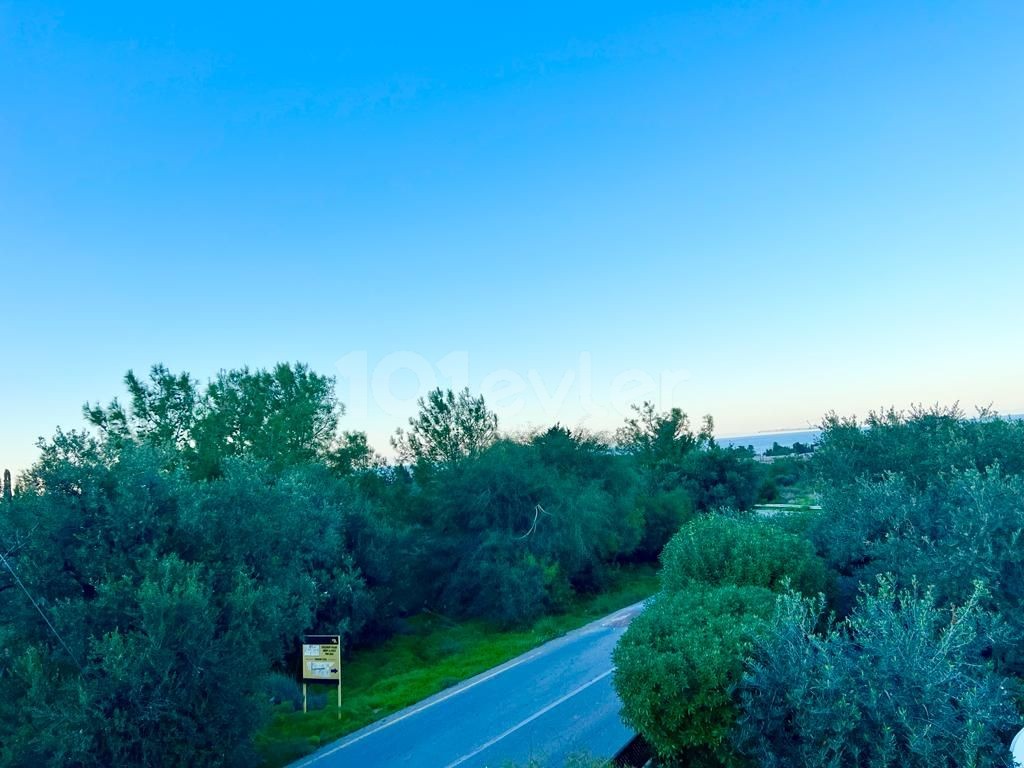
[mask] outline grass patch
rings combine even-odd
[[[256,738],[256,746],[266,766],[280,766],[297,759],[327,743],[519,655],[598,618],[653,595],[659,587],[655,568],[651,565],[622,567],[610,588],[601,594],[577,599],[567,612],[538,619],[533,625],[520,630],[504,631],[482,621],[454,622],[433,614],[421,614],[410,621],[410,632],[395,636],[380,646],[357,651],[342,667],[342,703],[339,720],[335,689],[329,686],[311,686],[310,690],[329,694],[326,708],[313,713],[294,712],[289,704],[278,705],[269,723]]]

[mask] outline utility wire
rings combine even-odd
[[[26,595],[53,634],[64,648],[81,673],[83,669],[77,658],[60,634],[52,624],[36,601],[28,590],[7,559],[5,555],[0,555],[0,559],[11,574],[17,584]]]
[[[40,524],[37,522],[29,532],[22,537],[20,541],[12,546],[4,555],[8,557],[24,546]]]

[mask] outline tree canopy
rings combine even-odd
[[[275,470],[321,460],[345,470],[366,466],[373,456],[362,433],[340,432],[338,423],[345,409],[335,396],[334,379],[312,372],[306,365],[281,363],[270,370],[237,369],[222,371],[204,388],[187,373],[174,375],[161,365],[154,365],[146,381],[130,371],[124,377],[129,396],[127,405],[115,398],[106,406],[88,404],[83,408],[86,420],[101,431],[107,440],[117,443],[133,440],[165,449],[169,458],[186,466],[195,478],[217,477],[228,457],[245,456],[264,460]]]
[[[420,413],[409,421],[409,431],[399,429],[392,442],[401,459],[413,463],[421,469],[433,466],[448,467],[467,457],[477,455],[496,440],[498,424],[496,415],[487,409],[483,397],[473,397],[467,388],[458,393],[438,388],[419,400]]]
[[[157,364],[145,378],[128,372],[125,398],[83,407],[87,430],[61,430],[40,444],[40,460],[19,481],[18,493],[0,493],[0,616],[0,764],[94,766],[252,764],[254,736],[265,722],[276,690],[294,674],[298,639],[305,632],[341,634],[345,654],[379,643],[421,611],[513,628],[567,608],[579,597],[608,587],[621,564],[655,559],[670,536],[710,498],[703,492],[721,485],[728,497],[757,474],[749,457],[735,453],[725,471],[714,469],[710,439],[686,438],[678,415],[666,448],[662,485],[639,452],[560,425],[517,437],[503,436],[482,397],[436,389],[421,400],[419,412],[394,440],[402,459],[391,464],[375,458],[363,433],[341,431],[342,408],[331,380],[300,364],[279,364],[269,369],[222,370],[207,383]]]

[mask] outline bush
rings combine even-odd
[[[873,583],[879,574],[891,574],[899,587],[908,588],[915,582],[934,586],[936,599],[944,607],[965,602],[972,596],[977,580],[987,584],[984,607],[998,614],[1013,632],[1011,641],[996,652],[1001,668],[1019,675],[1024,673],[1024,572],[1024,477],[1005,477],[995,469],[984,475],[976,470],[953,472],[933,480],[929,488],[920,490],[900,476],[891,476],[880,482],[862,481],[854,486],[836,488],[825,497],[825,511],[811,529],[811,534],[840,580],[838,607],[842,616],[850,611],[860,585]]]
[[[712,443],[707,448],[690,452],[681,463],[683,485],[693,498],[696,509],[703,511],[724,507],[746,510],[758,502],[760,492],[765,476],[764,466],[754,461],[750,449],[738,447],[724,448]]]
[[[766,478],[765,483],[777,489],[793,487],[808,480],[812,463],[804,458],[778,458],[772,463],[765,465]]]
[[[727,738],[738,713],[730,696],[730,689],[739,680],[743,670],[745,653],[759,624],[771,614],[776,595],[764,587],[746,586],[711,587],[694,585],[686,591],[673,594],[662,593],[633,621],[614,651],[616,689],[623,702],[623,719],[639,731],[663,758],[712,759],[729,765],[734,754]]]
[[[83,768],[152,765],[246,765],[252,760],[251,737],[268,709],[258,694],[258,678],[235,670],[262,672],[271,665],[256,639],[269,610],[260,603],[274,602],[270,596],[241,574],[230,591],[216,596],[208,585],[204,567],[185,563],[172,554],[144,567],[145,574],[137,587],[126,583],[106,586],[91,610],[98,614],[93,634],[83,638],[82,672],[49,660],[68,658],[40,645],[27,645],[16,659],[11,684],[27,695],[6,740],[18,765],[71,765]],[[72,627],[78,617],[62,609],[53,612],[57,626]],[[119,625],[102,628],[105,614],[116,616]],[[80,642],[73,631],[69,632],[72,648]],[[54,714],[54,701],[61,701],[59,717]],[[121,605],[121,612],[113,613],[113,604]]]
[[[877,595],[863,595],[850,621],[815,632],[823,622],[820,601],[804,601],[792,595],[782,598],[772,620],[763,626],[754,644],[753,658],[738,690],[742,713],[734,741],[739,751],[764,768],[802,768],[806,766],[861,766],[865,768],[923,768],[965,766],[984,768],[1007,765],[1007,744],[1020,721],[1005,680],[994,673],[983,657],[994,641],[989,632],[993,619],[980,608],[984,593],[977,592],[956,610],[939,609],[929,592],[895,590],[891,581],[883,581]]]
[[[270,703],[274,705],[290,704],[293,711],[299,711],[303,709],[303,700],[302,685],[294,677],[279,673],[271,673],[264,678],[264,686]],[[328,695],[307,689],[306,708],[310,711],[323,709],[326,705]]]
[[[171,469],[163,449],[124,442],[115,449],[78,433],[61,434],[46,446],[25,487],[0,520],[0,541],[23,543],[12,556],[16,570],[40,597],[67,648],[57,642],[20,592],[0,588],[0,613],[11,630],[2,637],[14,651],[0,655],[0,697],[22,702],[0,725],[0,741],[22,764],[100,766],[164,764],[231,765],[252,759],[252,738],[268,711],[260,677],[282,662],[304,629],[335,629],[348,641],[373,611],[372,598],[345,543],[346,504],[338,503],[323,483],[314,483],[296,467],[271,475],[264,461],[225,458],[219,478],[196,482],[181,469]],[[53,716],[52,701],[62,701],[61,719]]]
[[[643,536],[634,556],[637,560],[653,560],[658,558],[665,545],[682,525],[692,518],[694,513],[692,500],[687,492],[681,489],[673,491],[663,491],[642,495],[637,502],[643,521]]]
[[[302,709],[302,695],[301,686],[293,676],[277,673],[270,673],[264,679],[264,686],[271,705],[278,705],[284,703],[290,703],[295,710]]]
[[[733,585],[754,586],[776,591],[782,590],[785,583],[804,594],[813,595],[826,591],[829,576],[809,541],[758,518],[740,519],[719,514],[700,517],[683,527],[666,546],[662,555],[661,577],[663,589],[669,592],[680,592],[688,589],[695,583],[717,586]]]
[[[824,483],[829,486],[849,485],[863,478],[876,481],[883,479],[888,473],[900,473],[915,487],[922,488],[943,474],[955,469],[984,471],[998,463],[1004,474],[1024,474],[1024,421],[1000,418],[983,410],[976,419],[968,419],[958,406],[913,409],[908,412],[891,409],[870,413],[863,424],[852,418],[842,418],[833,413],[826,415],[813,463]]]
[[[513,538],[493,534],[469,557],[464,558],[451,576],[443,596],[443,602],[459,614],[486,617],[506,627],[525,624],[541,615],[550,608],[549,589],[553,593],[560,589],[552,582],[558,579],[557,568],[546,569],[529,551],[524,543]]]
[[[500,440],[473,457],[443,471],[434,472],[419,496],[425,508],[424,525],[435,534],[440,568],[436,575],[439,595],[444,609],[457,614],[490,619],[505,625],[529,621],[549,609],[563,605],[576,592],[595,592],[606,585],[612,562],[632,556],[641,540],[644,524],[634,500],[632,479],[623,460],[594,440],[556,427],[525,442]]]

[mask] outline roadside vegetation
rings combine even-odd
[[[830,415],[810,463],[823,510],[759,518],[734,510],[718,511],[686,523],[662,555],[661,590],[650,609],[631,623],[616,652],[616,686],[624,702],[624,717],[650,742],[663,766],[754,766],[761,768],[1008,766],[1010,737],[1023,725],[1021,685],[1024,661],[1024,423],[984,413],[969,420],[956,407],[872,414],[864,424]]]
[[[40,441],[40,461],[14,484],[5,476],[0,505],[0,766],[278,765],[581,625],[658,592],[649,609],[633,621],[615,654],[624,715],[657,752],[662,766],[848,767],[1005,766],[1008,740],[1021,723],[1024,646],[1024,423],[984,413],[971,420],[955,408],[875,413],[864,423],[827,414],[815,449],[758,462],[749,450],[716,445],[710,418],[694,427],[683,412],[640,404],[613,437],[555,426],[520,437],[504,435],[483,399],[466,392],[433,391],[394,442],[400,461],[383,462],[359,431],[345,431],[332,380],[299,365],[225,371],[206,384],[157,366],[144,378],[128,374],[126,399],[84,406],[86,426]],[[306,633],[341,634],[345,660],[340,718],[331,687],[311,688],[311,713],[302,714],[297,672],[299,638]],[[757,505],[779,501],[802,511],[763,511]]]
[[[333,686],[310,686],[317,710],[305,715],[301,710],[301,687],[289,677],[268,726],[257,736],[257,747],[265,765],[282,765],[318,747],[498,665],[585,624],[650,597],[657,589],[657,575],[651,565],[624,566],[614,574],[610,587],[604,593],[575,599],[565,612],[541,618],[522,628],[502,629],[489,622],[478,620],[454,621],[430,612],[411,617],[392,637],[378,646],[356,650],[343,667],[343,699],[339,717]]]
[[[745,450],[717,446],[708,420],[695,430],[680,410],[661,413],[644,403],[612,438],[555,426],[520,438],[505,436],[481,397],[438,389],[422,399],[420,413],[393,439],[401,461],[381,462],[359,431],[345,431],[333,381],[299,365],[280,364],[271,370],[227,370],[206,384],[156,365],[147,376],[126,375],[127,397],[84,407],[86,429],[62,430],[40,443],[41,459],[16,484],[5,483],[0,515],[0,764],[22,766],[253,765],[265,756],[273,764],[414,701],[655,589],[644,573],[679,526],[720,505],[744,508],[776,496],[766,469]],[[326,708],[304,718],[293,713],[299,639],[305,633],[341,634],[345,657],[342,720]]]

